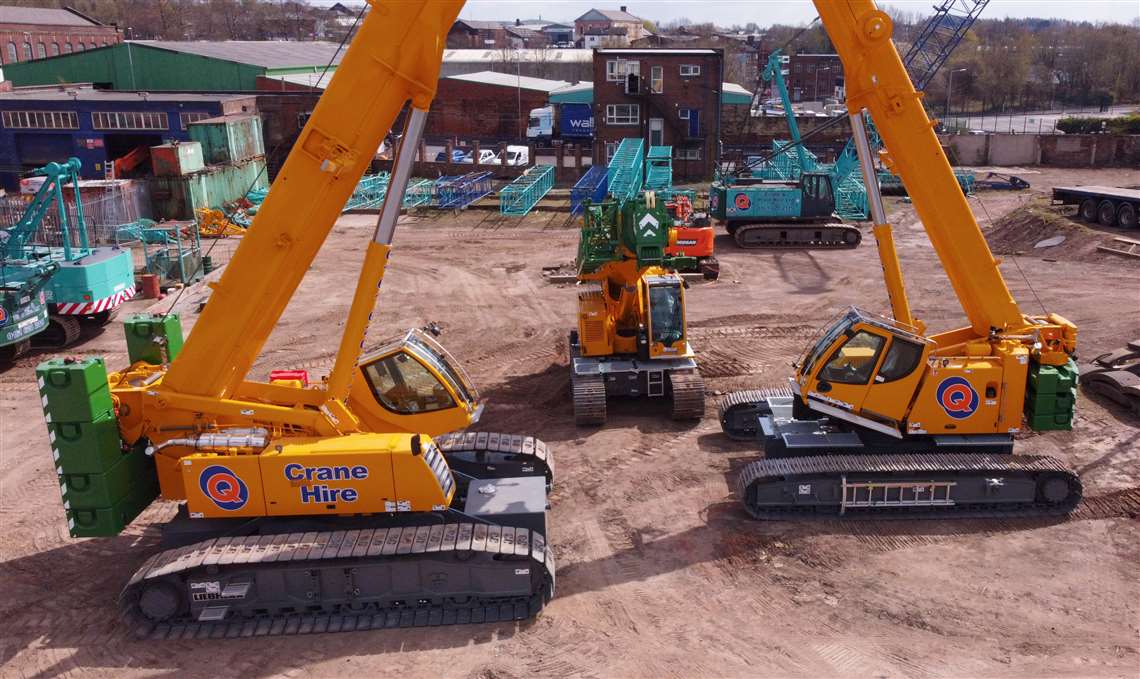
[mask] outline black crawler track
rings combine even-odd
[[[862,238],[861,232],[857,227],[839,223],[814,224],[806,223],[791,223],[787,224],[744,224],[734,225],[730,232],[738,246],[745,249],[852,249],[858,247]]]
[[[748,513],[758,519],[773,520],[809,518],[966,518],[1061,516],[1072,512],[1082,498],[1082,485],[1077,475],[1056,459],[1047,457],[977,454],[927,454],[914,455],[832,455],[758,460],[746,466],[737,478],[736,490]],[[889,483],[904,484],[909,488],[928,487],[931,494],[934,484],[954,483],[950,503],[939,505],[905,505],[901,503],[859,507],[844,506],[845,484]]]
[[[495,476],[545,476],[548,488],[553,486],[555,473],[554,460],[546,444],[536,437],[492,432],[455,432],[436,437],[434,441],[443,453],[451,469],[473,476],[480,476],[489,473]]]
[[[433,525],[218,538],[155,554],[135,573],[119,598],[123,615],[137,636],[155,639],[218,638],[298,634],[523,620],[535,616],[554,594],[555,566],[544,536],[528,529],[480,523],[437,523]]]

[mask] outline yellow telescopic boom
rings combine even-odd
[[[209,303],[163,382],[167,388],[183,394],[217,398],[230,398],[241,384],[382,141],[407,102],[411,100],[410,118],[425,115],[435,94],[446,36],[463,4],[462,0],[400,1],[382,3],[370,0],[372,7],[276,179],[249,230],[214,289]],[[378,284],[384,269],[373,261],[387,256],[386,243],[368,248],[365,277]],[[352,355],[340,358],[351,365],[357,359],[359,328],[353,328]],[[392,36],[393,27],[403,27],[403,35]],[[388,192],[397,194],[396,206],[403,191],[394,187]],[[403,155],[410,157],[415,148],[402,148]]]
[[[922,95],[915,90],[891,38],[892,22],[888,15],[877,8],[873,0],[813,0],[822,22],[845,67],[848,110],[854,113],[866,109],[870,113],[890,155],[893,171],[900,176],[977,337],[986,337],[992,330],[1007,331],[1025,327],[1027,322],[1007,286],[979,226],[959,186],[921,102]],[[896,312],[905,307],[905,300],[891,299]],[[901,294],[901,281],[895,289]]]

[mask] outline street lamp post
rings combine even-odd
[[[514,54],[516,63],[516,82],[517,104],[518,130],[518,139],[524,139],[523,122],[521,111],[521,69],[520,71],[521,54],[521,50],[516,50]]]
[[[824,68],[816,70],[814,81],[813,90],[813,99],[819,100],[818,93],[818,77],[820,73],[825,71],[829,71],[832,69],[829,67],[824,67]]]
[[[964,68],[952,69],[949,72],[949,77],[947,94],[946,113],[946,117],[950,118],[951,102],[952,90],[953,74],[957,72],[964,72],[969,69]]]

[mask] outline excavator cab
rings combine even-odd
[[[363,356],[359,363],[357,377],[353,382],[349,399],[350,407],[370,430],[410,432],[459,430],[477,422],[482,413],[483,405],[476,390],[467,375],[446,349],[424,331],[416,329],[384,343],[377,349]]]
[[[682,278],[675,273],[657,275],[648,275],[641,278],[643,298],[647,307],[645,317],[648,321],[649,358],[689,356],[690,352],[686,338],[686,331],[684,309],[684,283]]]
[[[800,404],[815,412],[846,420],[897,437],[925,371],[921,369],[933,348],[933,342],[901,323],[853,307],[828,326],[797,364],[797,381],[800,391]]]

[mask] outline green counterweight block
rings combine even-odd
[[[111,537],[117,535],[139,515],[157,496],[158,490],[156,485],[151,487],[137,486],[125,497],[107,507],[84,509],[69,509],[66,513],[71,537]]]
[[[127,455],[127,450],[123,447],[116,419],[110,414],[91,422],[53,422],[49,424],[49,435],[54,461],[59,474],[95,474],[107,472]]]
[[[171,313],[164,316],[155,314],[134,314],[128,317],[124,323],[129,359],[133,363],[141,361],[154,365],[163,365],[163,343],[165,343],[166,362],[173,361],[181,350],[183,343],[183,335],[179,315]]]
[[[65,472],[59,476],[60,487],[65,509],[95,509],[112,507],[126,498],[133,495],[139,488],[154,489],[157,485],[157,476],[154,462],[140,448],[136,448],[104,472],[82,474]]]
[[[1071,430],[1075,406],[1079,371],[1076,362],[1071,358],[1065,366],[1051,366],[1031,363],[1024,407],[1025,416],[1030,427],[1036,431],[1059,430]]]
[[[51,359],[42,363],[35,369],[45,417],[49,425],[55,422],[93,422],[104,417],[112,417],[113,406],[104,361],[100,358],[79,359]]]

